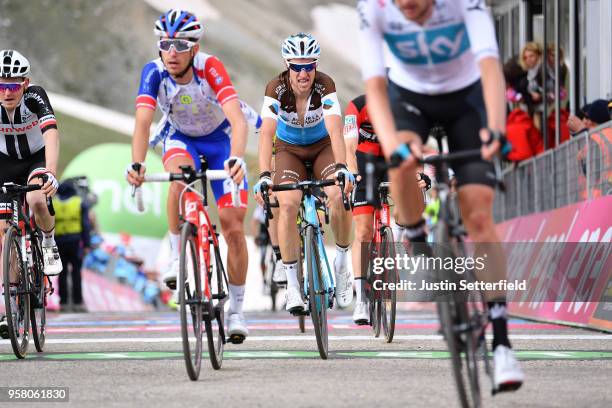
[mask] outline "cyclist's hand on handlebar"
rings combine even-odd
[[[391,166],[394,167],[404,168],[412,166],[416,166],[416,160],[422,157],[422,149],[421,144],[412,142],[414,143],[405,144],[403,143],[397,146],[395,150],[392,153],[389,159]]]
[[[224,161],[224,166],[225,170],[231,177],[236,184],[241,184],[245,176],[246,172],[246,164],[242,158],[234,156],[232,156]]]
[[[480,136],[482,143],[481,152],[483,159],[491,161],[495,155],[501,154],[502,157],[504,157],[511,151],[511,146],[502,132],[494,131],[487,129],[482,129],[480,132]]]
[[[264,186],[268,191],[273,185],[270,172],[262,172],[258,181],[253,188],[253,193],[254,191],[256,201],[261,205],[264,206],[264,201],[262,195],[262,193]]]
[[[59,183],[54,174],[49,169],[43,168],[35,169],[30,176],[30,180],[36,177],[40,178],[42,182],[41,192],[48,197],[53,197],[56,193],[59,186]]]
[[[347,195],[350,194],[353,189],[355,182],[355,178],[353,174],[348,170],[345,164],[339,163],[336,166],[336,170],[334,174],[336,181],[336,185],[340,185],[340,181],[344,179],[344,188],[343,193]]]
[[[423,172],[419,172],[418,171],[417,176],[418,187],[422,189],[428,190],[431,188],[432,184],[431,185],[431,180],[428,175]]]
[[[144,181],[144,176],[146,168],[144,163],[139,163],[135,162],[128,165],[125,172],[126,178],[129,183],[134,186],[140,187]]]

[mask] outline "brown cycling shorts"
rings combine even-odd
[[[277,138],[275,144],[274,173],[273,184],[294,183],[306,180],[307,176],[307,171],[304,163],[308,162],[312,163],[313,177],[317,179],[326,179],[335,172],[335,162],[331,145],[331,141],[328,136],[319,141],[309,145],[296,145],[287,143]]]

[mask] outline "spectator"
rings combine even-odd
[[[72,286],[72,311],[79,313],[87,311],[83,303],[81,281],[81,269],[83,257],[83,251],[90,247],[90,227],[87,203],[78,195],[77,189],[72,181],[63,181],[58,188],[57,198],[54,202],[56,214],[56,240],[61,258],[64,264],[65,271],[60,276],[60,310],[68,310],[68,277],[70,273]]]
[[[602,99],[598,99],[584,106],[578,116],[572,114],[568,119],[567,124],[573,136],[576,136],[611,120],[611,117],[608,106],[608,102]]]
[[[524,89],[525,91],[523,98],[524,103],[526,104],[529,115],[533,117],[536,127],[541,131],[542,120],[541,115],[542,109],[543,81],[541,68],[542,58],[542,48],[537,42],[528,42],[522,49],[519,62],[522,68],[526,73],[525,83],[520,86],[520,90]]]

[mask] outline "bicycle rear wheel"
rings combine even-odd
[[[381,304],[382,302],[380,294],[379,292],[374,290],[374,281],[379,278],[373,272],[373,259],[379,256],[380,250],[381,248],[380,243],[370,242],[368,251],[369,257],[367,272],[367,275],[370,289],[368,293],[369,305],[370,324],[377,339],[380,335],[381,329],[381,322],[382,318],[381,314],[382,308]]]
[[[7,325],[13,351],[17,358],[21,359],[26,357],[29,341],[30,305],[30,297],[28,291],[28,283],[27,272],[24,268],[23,256],[20,245],[20,237],[17,229],[9,226],[4,237],[3,254],[3,274],[4,296]],[[16,284],[11,286],[11,281]]]
[[[319,354],[322,359],[328,359],[328,334],[327,319],[328,295],[323,285],[321,264],[316,237],[313,226],[307,226],[306,228],[304,241],[305,245],[305,255],[308,280],[309,306],[315,332]]]
[[[186,368],[189,378],[194,381],[198,379],[201,367],[202,347],[202,315],[203,311],[201,276],[199,265],[196,227],[192,224],[187,222],[182,225],[180,240],[180,269],[178,282],[181,328],[183,351]]]
[[[47,279],[44,273],[44,269],[42,251],[39,240],[35,238],[36,234],[33,234],[31,243],[34,265],[32,265],[32,291],[30,299],[30,316],[33,340],[37,351],[43,353],[46,337],[46,308],[47,286]]]
[[[380,315],[382,322],[383,331],[387,342],[392,343],[395,328],[396,318],[397,294],[396,290],[387,290],[382,293],[380,305]],[[381,256],[387,258],[395,258],[395,246],[393,238],[393,233],[390,227],[386,226],[382,228],[381,237]],[[397,283],[399,279],[397,268],[390,269],[386,269],[383,275],[386,283]]]
[[[213,298],[209,304],[209,311],[204,320],[206,332],[209,355],[212,367],[217,370],[221,368],[223,359],[223,354],[225,341],[224,318],[224,306],[225,302],[228,297],[227,282],[219,248],[215,246],[211,246],[214,260],[211,259],[212,270],[209,275],[209,285]],[[239,344],[244,341],[244,337],[235,335],[229,340],[235,344]]]

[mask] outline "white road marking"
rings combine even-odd
[[[112,337],[108,338],[47,338],[46,344],[75,344],[98,343],[158,343],[181,342],[181,337]],[[599,334],[589,335],[549,335],[543,334],[527,335],[521,334],[509,336],[511,340],[558,340],[562,341],[583,340],[612,340],[612,335],[603,335]],[[249,342],[275,342],[298,341],[315,341],[315,335],[290,335],[286,336],[249,336],[246,341]],[[337,336],[329,336],[329,341],[362,341],[379,342],[375,339],[370,335],[359,335]],[[438,335],[396,335],[393,339],[402,340],[422,340],[427,341],[442,340],[442,336]],[[0,340],[0,345],[10,345],[10,340]],[[487,335],[488,340],[493,336]]]

